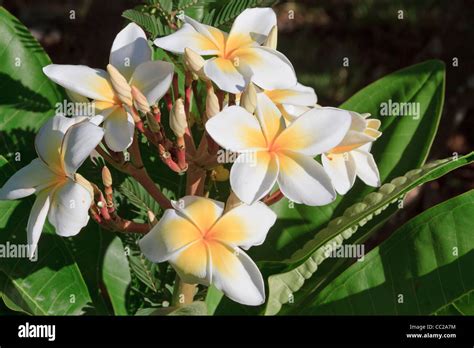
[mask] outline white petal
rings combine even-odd
[[[184,217],[180,215],[173,209],[167,209],[157,224],[139,241],[139,245],[142,252],[150,261],[157,263],[169,260],[174,254],[178,253],[201,237],[201,234],[194,224]]]
[[[274,89],[282,89],[292,87],[296,85],[297,81],[294,69],[291,63],[282,53],[267,47],[258,46],[239,49],[233,53],[233,60],[238,69],[245,77],[253,82],[260,87],[267,90]]]
[[[275,156],[266,151],[241,154],[231,168],[230,177],[230,181],[232,189],[240,200],[248,204],[251,204],[265,196],[272,188],[276,181],[278,173],[278,163]]]
[[[38,194],[36,199],[33,205],[28,219],[27,228],[27,239],[29,248],[28,253],[29,253],[28,257],[32,258],[37,247],[38,242],[40,238],[43,228],[50,206],[50,190],[43,190]]]
[[[40,129],[35,139],[35,147],[39,157],[54,171],[59,174],[63,174],[63,165],[61,157],[61,149],[66,131],[73,125],[81,121],[83,119],[78,117],[68,118],[61,115],[57,115],[48,120]]]
[[[269,230],[275,223],[277,216],[268,206],[261,202],[257,202],[251,205],[242,204],[225,213],[216,223],[209,232],[212,239],[220,241],[225,244],[235,247],[241,247],[246,250],[253,246],[261,245],[264,241]]]
[[[279,135],[275,142],[275,146],[282,149],[293,151],[314,157],[318,154],[328,151],[341,142],[349,128],[351,119],[350,115],[347,111],[331,108],[314,108],[299,117],[287,128]]]
[[[284,195],[296,203],[300,203],[312,206],[318,206],[325,205],[331,202],[337,197],[330,179],[320,164],[312,158],[301,154],[287,152],[280,154],[279,159],[280,168],[278,178],[278,183],[281,190]]]
[[[232,61],[227,59],[221,58],[212,58],[207,60],[204,66],[204,72],[206,76],[210,79],[222,90],[232,93],[241,93],[249,81],[248,77],[247,79],[237,70]]]
[[[270,99],[268,96],[263,93],[258,93],[257,98],[256,115],[258,119],[266,137],[268,143],[272,143],[276,136],[283,130],[284,126],[284,121],[280,111]]]
[[[43,71],[51,80],[67,89],[86,97],[104,101],[114,102],[114,93],[111,85],[108,79],[108,75],[104,70],[98,69],[94,69],[81,65],[60,65],[52,64],[43,68]]]
[[[154,44],[159,47],[171,52],[179,54],[183,54],[185,48],[189,48],[201,55],[214,55],[220,53],[214,42],[209,39],[195,30],[192,25],[186,23],[177,31],[167,36],[155,40]]]
[[[75,173],[85,160],[102,140],[104,133],[103,129],[86,120],[71,126],[65,134],[62,150],[66,172],[71,175]]]
[[[178,252],[172,255],[169,260],[170,263],[183,281],[189,284],[193,284],[197,283],[209,286],[212,278],[212,273],[211,268],[212,268],[210,251],[206,243],[203,240],[191,243]]]
[[[260,125],[256,118],[241,107],[237,106],[231,106],[226,108],[206,122],[206,129],[210,136],[221,146],[226,149],[236,152],[252,151],[266,148],[266,141],[261,129]]]
[[[247,305],[259,305],[265,302],[265,292],[263,278],[258,268],[246,253],[240,249],[231,247],[215,242],[210,245],[211,256],[212,260],[212,283],[228,297],[236,302]]]
[[[337,192],[342,195],[348,192],[353,185],[355,181],[356,173],[356,169],[354,161],[350,151],[344,154],[331,154],[330,159],[324,154],[322,154],[322,163],[325,170],[329,176]]]
[[[244,10],[235,20],[229,34],[228,43],[236,45],[231,41],[242,40],[242,36],[249,36],[254,41],[261,44],[265,41],[270,31],[277,23],[275,12],[270,8],[255,8]]]
[[[300,116],[310,110],[310,108],[305,106],[301,106],[285,104],[281,104],[280,110],[282,111],[282,114],[289,123],[293,122],[296,118]]]
[[[105,133],[104,138],[107,145],[112,151],[121,152],[127,149],[131,144],[133,140],[134,131],[135,127],[133,119],[131,115],[122,107],[117,107],[105,118],[104,125]]]
[[[380,177],[378,169],[372,154],[358,149],[350,152],[353,157],[356,164],[356,173],[359,178],[365,183],[370,186],[376,187],[380,186]]]
[[[215,47],[220,50],[224,50],[225,46],[225,41],[227,37],[227,33],[224,32],[217,28],[207,25],[201,23],[188,16],[184,16],[184,22],[189,24],[199,33],[205,37],[209,40],[214,43]]]
[[[174,70],[174,65],[170,63],[162,61],[150,61],[142,64],[137,67],[132,76],[130,84],[138,88],[144,95],[147,99],[150,105],[155,104],[169,89],[172,81]]]
[[[37,158],[11,176],[0,190],[0,200],[9,200],[22,198],[35,193],[52,184],[56,178],[56,174],[51,171],[41,160]]]
[[[143,63],[151,60],[151,49],[148,44],[145,32],[135,23],[130,23],[118,33],[113,43],[110,54],[109,61],[128,81],[136,67]]]
[[[55,227],[55,230],[58,235],[65,237],[73,236],[80,232],[81,229],[86,226],[89,220],[89,216],[88,212],[92,199],[88,190],[81,185],[69,179],[67,182],[55,188],[51,198],[51,205],[48,217],[49,222]]]

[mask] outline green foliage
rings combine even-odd
[[[445,72],[443,63],[439,61],[428,61],[398,71],[388,75],[361,90],[343,104],[341,108],[362,113],[371,113],[372,117],[381,120],[381,130],[384,135],[373,144],[372,152],[379,169],[382,183],[395,177],[402,175],[409,170],[421,166],[425,161],[437,130],[444,98],[444,80]],[[313,235],[327,224],[333,217],[341,215],[347,207],[360,200],[374,189],[357,180],[355,185],[345,196],[340,196],[331,204],[321,207],[313,207],[301,205],[291,205],[286,198],[271,207],[278,215],[277,223],[272,229],[263,245],[250,250],[251,256],[259,260],[273,260],[289,257],[302,245],[311,239]],[[420,114],[418,120],[411,117],[398,117],[380,116],[380,105],[390,99],[399,103],[406,102],[420,103]]]
[[[474,161],[474,153],[454,160],[450,159],[429,163],[421,168],[410,171],[403,176],[395,178],[389,183],[384,184],[378,191],[368,194],[364,199],[345,210],[344,214],[331,220],[327,227],[318,232],[313,239],[306,243],[303,248],[295,252],[290,259],[283,262],[287,264],[286,271],[270,276],[268,281],[269,285],[269,297],[266,309],[266,314],[276,314],[280,309],[282,304],[287,303],[295,298],[295,293],[301,289],[307,279],[311,278],[326,258],[325,252],[341,245],[345,240],[349,240],[354,234],[367,236],[367,231],[375,232],[374,226],[379,226],[392,214],[397,211],[398,203],[402,201],[405,194],[417,186],[440,177],[451,171]],[[314,291],[315,286],[311,281],[309,285]],[[275,264],[268,263],[268,267],[275,267]],[[331,273],[326,270],[325,275]]]
[[[104,256],[103,275],[104,283],[111,301],[115,316],[116,315],[128,315],[127,306],[128,293],[131,281],[131,275],[127,257],[122,243],[120,239],[116,237],[108,247]]]
[[[363,262],[358,262],[354,264],[327,286],[324,290],[312,297],[307,297],[295,311],[302,314],[363,314],[416,315],[439,314],[474,314],[471,301],[474,288],[474,277],[472,271],[474,260],[474,241],[472,237],[472,214],[474,214],[474,190],[449,200],[422,213],[408,222],[400,228],[386,241],[367,254]]]
[[[130,9],[123,12],[122,16],[127,19],[135,23],[140,26],[149,34],[151,38],[155,38],[158,36],[163,36],[167,35],[171,33],[171,31],[167,25],[163,23],[161,19],[146,12],[138,10]]]
[[[121,15],[125,18],[136,23],[149,33],[152,39],[170,34],[178,23],[178,15],[184,14],[204,23],[216,27],[223,29],[228,29],[237,16],[247,8],[262,7],[267,7],[272,6],[278,2],[277,0],[180,0],[176,1],[168,0],[151,0],[145,5],[141,5],[133,9],[127,10]]]

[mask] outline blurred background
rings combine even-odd
[[[398,69],[429,59],[438,58],[446,63],[447,74],[446,97],[441,125],[431,152],[431,159],[448,157],[456,153],[463,154],[473,149],[474,135],[474,51],[472,47],[474,40],[474,2],[470,0],[353,0],[281,1],[274,7],[278,15],[279,35],[279,50],[286,54],[295,67],[300,82],[313,87],[318,95],[318,104],[337,106],[361,88],[383,76]],[[115,35],[128,21],[120,15],[126,10],[142,3],[130,0],[112,1],[72,0],[68,1],[48,0],[0,0],[1,4],[21,20],[41,43],[54,63],[73,64],[84,64],[94,67],[104,67],[108,62],[109,50]],[[393,228],[420,212],[442,201],[474,188],[474,173],[472,166],[460,169],[411,193],[408,198],[408,203],[391,222],[392,228],[386,229],[385,235],[377,235],[374,245],[385,238]],[[345,57],[349,58],[349,67],[344,67],[342,63]],[[70,19],[70,10],[75,10],[75,20]],[[458,59],[458,67],[453,66],[453,58]],[[399,18],[402,10],[403,19]]]

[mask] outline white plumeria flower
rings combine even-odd
[[[265,302],[265,294],[263,278],[257,266],[241,248],[246,250],[252,246],[259,245],[263,243],[269,230],[276,220],[276,214],[264,204],[260,202],[250,205],[240,205],[223,214],[225,204],[207,198],[192,196],[186,196],[177,202],[173,202],[174,209],[167,209],[158,224],[139,242],[141,250],[147,258],[154,262],[160,262],[169,261],[184,282],[192,284],[196,283],[207,285],[213,284],[232,300],[247,305],[259,305]]]
[[[349,128],[351,118],[348,111],[330,108],[314,108],[303,114],[286,128],[278,109],[265,94],[261,93],[257,95],[257,118],[239,106],[228,107],[210,119],[206,124],[206,128],[211,137],[223,148],[240,154],[231,169],[230,178],[231,187],[240,200],[248,204],[256,201],[268,194],[276,182],[284,195],[294,202],[313,206],[324,205],[334,200],[336,195],[330,179],[320,164],[312,158],[327,151],[340,143]]]
[[[290,123],[296,119],[299,116],[316,106],[317,100],[317,96],[313,88],[298,83],[293,87],[284,89],[264,90],[263,91],[278,108],[285,119],[286,122]]]
[[[229,34],[210,26],[202,24],[187,16],[183,16],[184,25],[176,32],[165,37],[156,39],[154,43],[159,47],[177,54],[183,54],[185,49],[189,48],[202,56],[215,56],[205,62],[203,69],[205,75],[210,79],[222,90],[232,93],[240,93],[250,81],[265,89],[276,89],[292,87],[296,84],[296,76],[292,64],[283,54],[271,48],[262,46],[271,30],[276,24],[276,13],[270,8],[245,9],[235,20]]]
[[[343,140],[335,147],[322,155],[322,161],[324,168],[331,178],[336,191],[340,194],[345,194],[354,184],[357,175],[367,185],[375,187],[380,186],[380,177],[378,169],[374,159],[370,151],[372,143],[382,134],[378,130],[380,126],[380,120],[376,119],[366,119],[371,114],[365,114],[361,115],[355,112],[350,112],[352,120],[350,128]]]
[[[99,123],[104,118],[105,141],[110,149],[118,152],[126,150],[133,141],[134,127],[134,121],[127,108],[119,98],[110,81],[110,76],[106,71],[81,65],[59,65],[53,64],[45,67],[43,71],[50,79],[74,93],[93,99],[96,109],[100,112]],[[116,36],[111,49],[109,62],[129,83],[139,89],[146,97],[151,106],[166,93],[170,86],[172,80],[174,68],[172,64],[162,61],[151,61],[152,53],[143,30],[134,23],[130,23]]]
[[[89,219],[88,210],[93,199],[90,184],[81,176],[75,172],[101,140],[104,134],[103,129],[89,122],[87,118],[68,118],[58,115],[47,121],[41,128],[35,139],[35,146],[38,157],[13,175],[0,190],[0,200],[12,200],[22,198],[33,194],[37,195],[28,220],[27,229],[27,235],[30,258],[36,249],[46,218],[55,228],[57,234],[64,237],[76,235],[87,224]]]

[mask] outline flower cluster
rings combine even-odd
[[[170,262],[184,283],[213,285],[235,301],[249,305],[259,305],[265,301],[264,281],[258,268],[244,250],[263,243],[277,216],[268,206],[285,195],[292,202],[314,206],[330,204],[338,194],[346,194],[354,184],[356,176],[369,186],[380,186],[378,168],[370,151],[372,143],[380,136],[380,121],[351,111],[318,105],[314,90],[297,82],[295,71],[289,60],[277,50],[277,26],[275,13],[269,8],[246,9],[237,17],[229,34],[182,15],[182,26],[172,34],[155,40],[154,46],[181,56],[186,72],[183,97],[173,63],[152,59],[152,51],[144,31],[132,22],[114,40],[106,70],[74,65],[49,65],[44,68],[45,74],[75,97],[94,103],[96,115],[80,115],[70,118],[58,114],[41,127],[34,143],[39,157],[12,176],[0,191],[0,199],[18,199],[34,193],[37,197],[28,220],[28,243],[35,249],[47,217],[59,236],[74,236],[87,224],[90,216],[98,223],[117,231],[128,231],[145,233],[139,244],[144,255],[154,262]],[[131,175],[143,185],[165,210],[163,216],[145,229],[119,218],[113,204],[111,173],[105,168],[104,175],[105,197],[100,189],[76,172],[94,149],[115,168]],[[187,196],[171,202],[162,194],[149,177],[141,159],[139,146],[142,135],[156,149],[162,161],[174,172],[187,175]],[[220,180],[229,179],[231,191],[226,204],[205,197],[204,180],[210,173]],[[191,98],[199,99],[196,84],[201,80],[206,90],[205,107],[197,119],[190,111]],[[224,166],[216,160],[220,148],[239,155],[227,174]],[[175,137],[170,138],[162,121],[158,103],[163,97],[170,116],[167,124]],[[191,129],[200,122],[204,132],[198,145]],[[124,150],[131,155],[130,161],[124,159]]]

